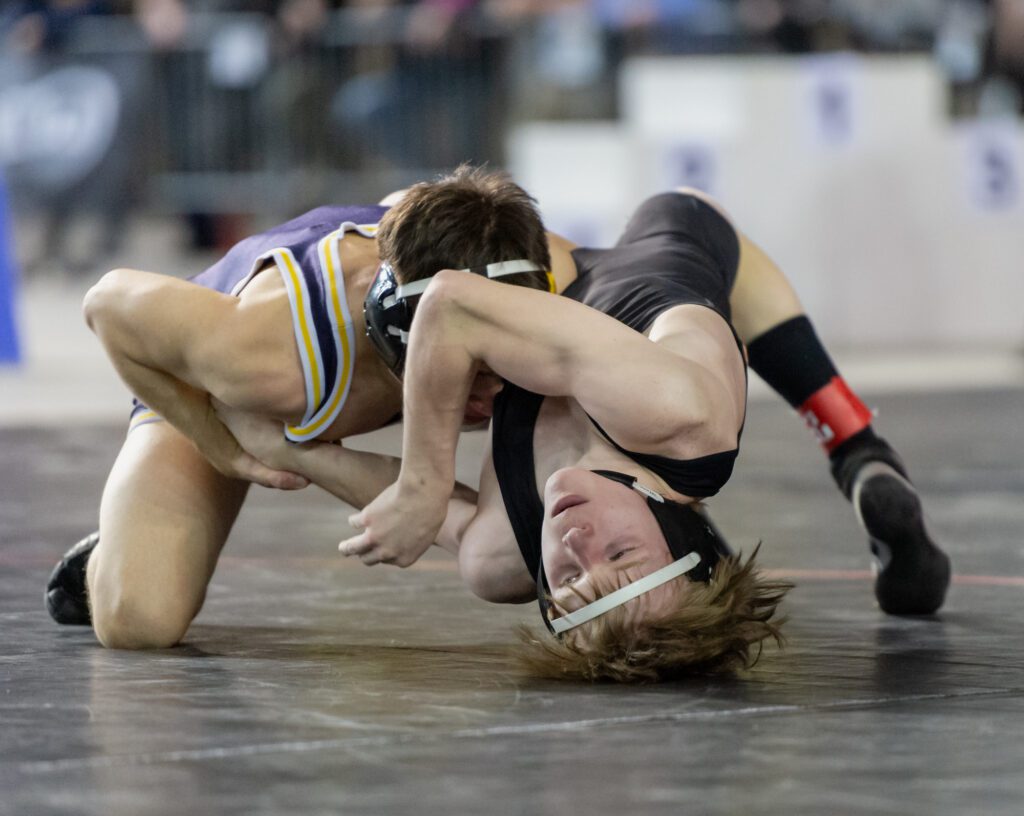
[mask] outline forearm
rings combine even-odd
[[[455,455],[462,420],[472,381],[479,364],[469,350],[465,341],[465,325],[452,301],[436,294],[423,297],[411,333],[405,369],[403,459],[400,482],[403,488],[430,495],[439,500],[450,495],[454,485]]]
[[[274,461],[275,465],[303,476],[329,493],[358,509],[362,509],[398,478],[402,461],[396,457],[349,449],[337,444],[322,442],[303,444],[282,443],[288,446],[287,458],[280,462]]]
[[[301,475],[327,492],[358,509],[365,507],[386,488],[398,479],[402,463],[398,457],[346,448],[339,444],[323,442],[300,444],[281,442],[283,450],[280,454],[268,458],[268,465]],[[452,492],[452,502],[457,501],[464,505],[475,506],[477,493],[472,488],[457,482]],[[456,528],[452,528],[449,535],[456,536]]]

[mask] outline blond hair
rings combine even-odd
[[[531,674],[547,678],[592,681],[651,682],[673,679],[696,673],[723,673],[753,666],[761,656],[764,641],[771,639],[780,646],[784,643],[780,628],[785,619],[776,618],[777,606],[793,585],[786,582],[766,580],[754,564],[758,549],[744,562],[740,556],[724,558],[716,567],[709,584],[689,583],[684,591],[677,594],[679,604],[667,614],[638,623],[631,618],[625,607],[619,607],[557,640],[523,625],[517,630],[522,643],[517,656]]]

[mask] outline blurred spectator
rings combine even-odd
[[[22,209],[34,207],[43,213],[37,250],[28,252],[26,271],[42,265],[68,271],[91,266],[95,258],[117,248],[123,231],[124,216],[131,203],[132,180],[137,177],[140,150],[135,129],[140,108],[142,78],[137,59],[98,52],[85,57],[71,57],[90,21],[117,10],[113,3],[90,0],[54,0],[50,2],[22,2],[7,6],[1,33],[8,58],[0,80],[0,169],[7,174],[14,202]]]
[[[383,173],[397,185],[466,160],[501,163],[507,125],[526,119],[589,119],[615,116],[618,69],[627,57],[652,54],[932,50],[951,78],[955,111],[960,115],[1021,109],[1024,92],[1024,0],[516,0],[21,0],[0,5],[0,158],[16,200],[42,206],[50,220],[43,245],[69,266],[62,240],[69,221],[100,212],[104,228],[95,251],[82,253],[77,265],[114,246],[123,232],[123,215],[144,193],[163,210],[187,215],[195,247],[221,248],[249,229],[238,220],[248,212],[279,216],[331,197],[342,178],[354,195],[377,192]]]
[[[135,0],[135,16],[146,39],[152,48],[158,51],[165,51],[178,47],[184,39],[188,23],[188,10],[183,0]]]
[[[28,0],[24,2],[9,3],[0,16],[0,30],[2,30],[5,49],[28,54],[58,51],[64,46],[81,18],[91,15],[106,14],[111,11],[111,3],[105,0]]]
[[[1016,110],[1024,113],[1024,0],[993,0],[993,29],[991,53],[993,69],[1005,77],[1009,88],[1015,95]]]
[[[360,146],[395,166],[427,170],[467,161],[484,162],[500,154],[502,116],[499,75],[501,63],[500,40],[481,25],[480,0],[408,0],[401,2],[363,0],[353,5],[377,14],[385,8],[402,11],[396,43],[375,67],[361,71],[342,84],[331,105],[332,117],[344,136],[356,139]],[[382,56],[378,47],[371,41],[356,48],[378,57]]]
[[[622,8],[613,11],[614,19],[607,14],[603,4],[587,0],[493,0],[484,6],[487,15],[510,33],[510,68],[517,81],[511,90],[513,118],[520,119],[602,118],[613,114],[612,75],[616,49],[610,28],[617,24],[629,27],[646,25],[650,20],[649,10],[644,3],[621,4]]]

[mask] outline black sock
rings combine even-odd
[[[829,383],[838,372],[819,339],[809,319],[802,315],[784,322],[760,335],[748,345],[749,366],[794,408],[799,409],[810,396]]]
[[[795,409],[801,410],[812,396],[830,384],[839,374],[809,319],[802,315],[779,324],[753,340],[748,346],[749,366]],[[835,446],[828,449],[832,474],[841,490],[848,498],[857,472],[867,461],[882,460],[906,477],[905,468],[893,449],[867,424]],[[847,391],[851,399],[856,400],[855,395]]]

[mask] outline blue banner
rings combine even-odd
[[[15,308],[17,277],[15,267],[8,203],[5,184],[0,177],[0,364],[20,362],[20,353],[15,323]]]

